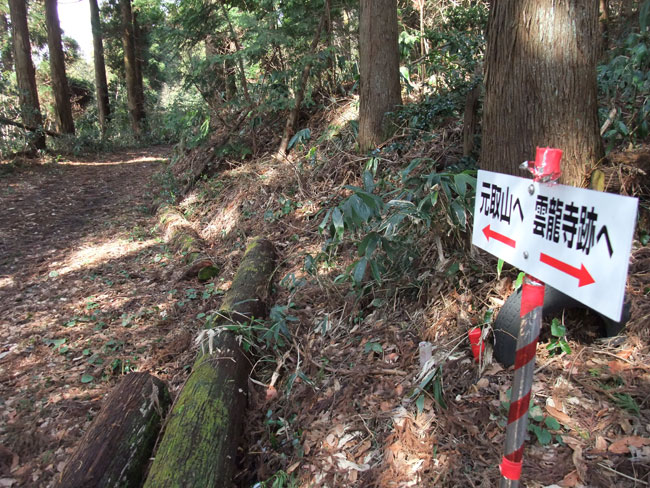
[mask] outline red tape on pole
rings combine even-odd
[[[521,301],[520,316],[523,317],[537,307],[542,307],[544,302],[544,294],[545,286],[527,283],[524,282],[522,289],[522,296]]]
[[[515,422],[528,412],[530,401],[531,393],[529,390],[523,397],[516,401],[510,404],[508,419],[508,424]]]
[[[519,480],[521,476],[523,461],[515,462],[511,461],[504,456],[500,465],[500,471],[503,477],[512,480]]]
[[[537,340],[536,340],[521,348],[516,351],[515,362],[514,368],[518,369],[522,367],[535,357],[537,344]]]

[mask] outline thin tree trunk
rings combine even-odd
[[[231,36],[231,40],[235,45],[237,53],[237,60],[240,70],[240,81],[242,88],[244,92],[244,96],[249,105],[253,105],[249,94],[248,87],[245,70],[241,54],[241,46],[233,26],[230,20],[227,10],[223,3],[221,3],[222,12],[227,22]]]
[[[7,44],[0,54],[0,61],[2,64],[2,70],[9,72],[14,70],[13,62],[12,48],[11,46],[12,42],[11,37],[8,20],[4,12],[0,14],[0,34],[7,40]]]
[[[328,69],[327,74],[330,93],[336,93],[336,70],[335,55],[333,49],[332,50],[333,27],[331,11],[331,0],[325,0],[325,12],[327,17],[326,22],[326,40],[328,52],[327,57]]]
[[[237,70],[236,63],[230,58],[226,58],[224,63],[226,74],[226,100],[230,101],[234,100],[237,95],[237,83],[236,85]],[[231,41],[228,48],[228,53],[231,54],[236,52],[236,47],[235,43]]]
[[[144,40],[142,31],[138,22],[138,17],[137,12],[133,11],[132,12],[134,39],[134,45],[136,80],[136,90],[138,110],[141,115],[141,126],[144,127],[146,121],[145,104],[143,77],[144,60],[143,47]]]
[[[599,0],[599,21],[601,36],[601,55],[607,51],[609,42],[609,24],[610,20],[609,9],[609,0]]]
[[[140,110],[140,106],[138,97],[135,47],[131,4],[131,0],[120,0],[120,5],[122,21],[122,39],[124,54],[124,58],[127,92],[128,107],[132,130],[136,139],[139,139],[142,135],[142,124],[144,117]]]
[[[223,49],[222,42],[214,35],[208,35],[205,41],[205,50],[206,60],[210,66],[205,97],[211,112],[216,115],[223,103],[224,99],[224,93],[226,89],[226,79],[225,64],[223,60],[219,57],[222,53]],[[213,129],[217,127],[217,122],[218,118],[215,116],[211,116],[210,125]]]
[[[55,107],[56,123],[60,133],[74,134],[75,131],[70,100],[70,93],[65,68],[65,63],[61,40],[61,32],[58,15],[57,6],[57,0],[45,0],[45,6],[48,46],[50,61],[50,69],[52,85],[52,89],[55,101]]]
[[[12,35],[14,50],[14,56],[21,114],[23,122],[26,126],[40,127],[44,124],[41,114],[35,77],[35,71],[31,56],[31,50],[27,20],[27,9],[25,0],[9,0],[9,5],[12,27]],[[30,143],[35,149],[45,149],[45,133],[36,132]]]
[[[582,185],[590,169],[603,155],[602,143],[599,133],[597,110],[596,63],[598,52],[598,3],[590,0],[568,0],[564,2],[553,0],[504,0],[495,3],[490,13],[486,59],[485,81],[486,91],[483,113],[483,129],[481,165],[484,169],[513,174],[521,174],[518,168],[522,161],[534,158],[536,146],[552,146],[564,150],[562,181],[567,184]]]
[[[99,120],[102,134],[106,134],[110,117],[110,110],[108,88],[106,74],[104,54],[101,25],[97,0],[89,0],[90,4],[91,18],[91,23],[93,38],[95,79],[97,103]]]
[[[401,104],[401,90],[399,76],[399,57],[397,11],[397,0],[361,0],[359,36],[360,90],[359,127],[359,150],[365,152],[379,145],[388,135],[384,119],[385,114]]]
[[[327,13],[324,13],[320,21],[313,38],[310,47],[308,60],[304,66],[295,99],[295,104],[287,120],[280,145],[276,155],[281,157],[286,155],[289,140],[295,132],[302,103],[311,68],[311,58],[315,52],[319,41],[322,30],[327,18]]]

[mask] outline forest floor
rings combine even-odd
[[[224,161],[175,204],[206,243],[205,251],[221,273],[207,284],[184,272],[183,259],[163,240],[152,202],[174,193],[167,171],[171,148],[152,148],[70,160],[0,166],[0,486],[50,486],[111,388],[128,371],[148,371],[166,381],[173,396],[180,390],[195,356],[192,340],[207,314],[217,309],[250,237],[260,234],[272,240],[280,256],[272,298],[275,316],[267,325],[285,333],[258,343],[259,360],[251,375],[246,437],[236,486],[248,488],[265,479],[268,487],[490,487],[498,484],[507,410],[504,406],[512,375],[488,355],[481,366],[472,361],[466,330],[477,324],[489,329],[488,309],[496,313],[512,290],[516,271],[507,269],[497,278],[496,261],[483,253],[467,252],[467,241],[422,242],[422,271],[412,283],[360,299],[349,284],[335,279],[352,262],[356,249],[348,244],[314,273],[306,272],[306,259],[320,253],[324,239],[318,228],[323,213],[343,184],[359,184],[360,158],[329,146],[327,163],[310,167],[298,158],[280,162],[268,156],[239,163]],[[650,482],[650,304],[650,248],[635,240],[628,289],[632,315],[624,336],[601,340],[594,319],[577,314],[566,319],[571,354],[551,354],[546,348],[538,347],[533,431],[526,445],[522,486],[609,487],[647,486]],[[420,404],[411,395],[421,381],[419,342],[430,340],[437,363],[442,394],[430,383]],[[381,164],[403,164],[398,156]],[[545,347],[550,339],[546,331],[541,340]]]
[[[155,219],[151,211],[152,178],[170,154],[170,148],[157,147],[146,150],[134,150],[57,162],[25,161],[0,166],[0,299],[0,486],[48,486],[68,458],[72,448],[100,407],[103,398],[121,375],[132,370],[150,370],[169,381],[164,364],[176,360],[173,352],[166,356],[157,354],[169,335],[181,340],[180,351],[188,350],[190,335],[165,318],[170,289],[162,278],[168,259],[165,246],[153,231]]]

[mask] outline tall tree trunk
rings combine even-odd
[[[294,106],[287,120],[280,145],[277,154],[281,157],[286,155],[287,150],[290,137],[292,137],[295,131],[308,79],[311,68],[311,60],[308,60],[303,69],[301,78],[295,98]],[[327,13],[324,13],[315,33],[310,47],[309,56],[311,56],[315,53],[323,27],[326,21]]]
[[[219,57],[223,52],[223,41],[218,39],[215,35],[208,35],[205,41],[205,51],[206,59],[210,66],[207,85],[206,100],[213,114],[217,114],[223,103],[224,99],[224,93],[226,89],[226,81],[225,62]],[[217,127],[218,117],[211,116],[210,125],[213,129]]]
[[[236,64],[233,59],[227,57],[225,61],[226,81],[226,100],[230,101],[234,99],[237,95],[237,83],[236,85],[237,69]],[[235,43],[231,41],[229,45],[229,49],[228,53],[232,54],[236,52],[236,47]]]
[[[386,138],[387,134],[383,115],[401,103],[401,90],[399,76],[399,58],[397,8],[397,0],[361,0],[360,11],[359,44],[360,82],[359,139],[359,150],[364,152],[374,148]]]
[[[12,43],[10,32],[9,25],[6,14],[2,11],[0,14],[0,35],[6,39],[6,43],[3,48],[0,54],[0,62],[2,66],[1,70],[9,72],[14,70],[13,66]]]
[[[485,79],[486,92],[483,113],[483,132],[481,165],[484,169],[513,174],[521,174],[518,168],[521,162],[534,156],[536,146],[552,146],[564,150],[562,182],[579,186],[584,183],[587,174],[603,155],[602,142],[599,135],[597,112],[596,63],[599,48],[598,3],[591,0],[503,0],[494,3],[490,12],[486,58]]]
[[[333,31],[333,27],[331,11],[331,0],[325,0],[325,11],[327,19],[326,22],[326,41],[328,50],[327,57],[328,70],[327,75],[330,93],[336,93],[336,70],[335,55],[332,47]]]
[[[224,3],[221,3],[222,12],[227,22],[229,31],[231,35],[231,39],[235,46],[237,57],[237,62],[239,66],[240,81],[242,89],[244,93],[244,97],[249,105],[252,105],[252,101],[249,94],[245,70],[241,54],[241,46],[231,21]]]
[[[45,6],[48,46],[50,61],[50,72],[55,103],[56,124],[60,133],[74,134],[75,131],[70,100],[70,93],[65,68],[65,63],[61,40],[61,32],[58,15],[57,6],[57,0],[45,0]]]
[[[91,24],[93,37],[94,57],[95,78],[96,92],[99,120],[102,134],[105,134],[108,127],[108,122],[110,118],[110,108],[104,56],[104,52],[99,11],[97,0],[90,0]]]
[[[143,127],[146,120],[146,114],[144,109],[145,103],[143,78],[144,58],[143,43],[144,45],[144,36],[139,24],[137,12],[132,11],[133,28],[134,36],[135,71],[136,73],[136,90],[138,109],[142,117],[141,124]]]
[[[609,0],[599,0],[599,21],[601,36],[601,54],[605,53],[608,48],[609,40],[609,24],[610,20],[609,9]]]
[[[35,75],[35,71],[31,56],[31,51],[27,19],[27,9],[25,0],[9,0],[9,7],[13,32],[12,33],[16,74],[19,93],[19,100],[23,122],[26,126],[41,127],[43,122],[38,97]],[[37,149],[45,149],[45,133],[36,133],[29,143]]]
[[[120,0],[120,5],[122,21],[122,39],[124,54],[125,75],[126,79],[128,107],[132,130],[137,140],[142,136],[143,129],[142,126],[144,118],[139,101],[138,94],[135,47],[133,24],[131,5],[131,0]]]

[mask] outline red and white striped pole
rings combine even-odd
[[[544,283],[527,274],[524,279],[521,302],[521,324],[517,341],[517,346],[506,436],[504,454],[500,465],[501,477],[500,488],[518,488],[523,461],[524,442],[527,430],[527,419],[531,395],[537,343],[541,326],[545,287]],[[560,175],[560,162],[562,150],[549,148],[537,148],[536,159],[532,165],[528,161],[522,166],[534,173],[534,180],[540,182],[556,182]]]

